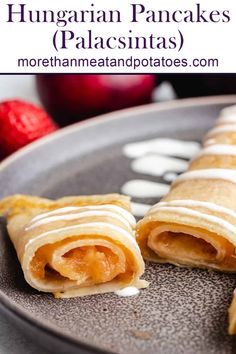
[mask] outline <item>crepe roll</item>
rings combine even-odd
[[[14,246],[26,280],[32,287],[40,291],[52,293],[58,298],[65,298],[117,291],[129,286],[140,288],[146,287],[148,283],[140,278],[144,272],[144,263],[135,238],[134,230],[136,222],[130,211],[130,201],[128,197],[116,194],[98,196],[66,197],[55,201],[42,198],[23,195],[17,195],[6,198],[0,201],[0,214],[7,218],[7,227],[10,238]]]
[[[227,119],[222,117],[222,112],[220,119],[216,123],[216,127],[208,133],[205,139],[203,148],[200,152],[191,162],[187,171],[181,175],[174,181],[168,194],[158,204],[154,205],[146,215],[137,225],[137,240],[145,259],[156,262],[171,263],[178,266],[195,267],[231,272],[236,272],[236,142],[236,117],[229,114],[230,110],[228,108]],[[236,333],[236,293],[229,311],[230,318],[229,334]],[[230,111],[235,113],[234,109]]]
[[[236,145],[226,144],[227,138],[232,132],[228,130],[228,121],[222,122],[222,116],[231,117],[231,123],[236,128],[235,107],[224,111],[217,122],[215,128],[206,135],[205,145],[198,155],[192,160],[187,171],[181,175],[174,181],[168,194],[158,203],[151,208],[144,218],[137,225],[137,240],[140,246],[144,258],[159,262],[168,262],[181,266],[200,267],[232,272],[236,272],[236,257],[235,253],[236,237]],[[221,141],[217,142],[217,134],[214,133],[216,129],[220,129]],[[208,144],[214,135],[215,143]],[[234,116],[235,124],[232,123],[231,111]]]

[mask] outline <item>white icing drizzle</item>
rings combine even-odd
[[[164,184],[145,180],[130,180],[123,185],[121,189],[123,194],[129,195],[129,196],[142,198],[155,197],[161,197],[167,193],[168,193],[169,189],[170,189],[169,185]]]
[[[236,156],[236,146],[232,145],[219,144],[215,144],[207,147],[201,150],[197,156],[194,158],[196,159],[202,156],[209,155],[223,155]]]
[[[226,125],[222,125],[218,126],[210,131],[206,136],[206,138],[209,138],[222,133],[232,132],[236,132],[236,124],[224,124]]]
[[[161,138],[154,139],[127,144],[123,148],[124,155],[130,158],[137,158],[131,163],[131,167],[135,172],[157,176],[163,176],[163,179],[169,183],[176,179],[178,173],[185,171],[188,164],[186,160],[180,158],[190,159],[200,151],[200,144],[193,141],[184,141],[175,139]],[[121,192],[132,197],[141,198],[159,198],[167,194],[170,188],[167,184],[138,179],[134,179],[126,182],[121,188]],[[137,207],[134,213],[138,216],[143,216],[147,211],[147,207],[136,203]]]
[[[121,297],[127,297],[137,295],[140,293],[140,290],[135,287],[130,286],[120,290],[114,292],[115,294]]]
[[[135,227],[136,223],[135,219],[131,213],[125,209],[119,206],[111,204],[107,204],[103,205],[93,205],[77,207],[70,206],[62,208],[52,210],[52,211],[40,214],[34,217],[31,221],[31,223],[35,222],[44,218],[50,217],[56,215],[62,215],[66,214],[70,212],[80,212],[89,210],[96,211],[101,211],[99,210],[105,211],[107,210],[108,212],[113,211],[117,213],[127,220],[129,224],[133,227]]]
[[[39,220],[45,217],[56,215],[65,214],[73,211],[77,211],[82,208],[78,207],[72,206],[68,206],[66,207],[55,209],[51,211],[43,213],[40,214],[35,216],[32,220],[32,222],[35,221]]]
[[[178,176],[178,174],[174,172],[167,172],[163,177],[164,180],[168,182],[173,182]]]
[[[223,169],[217,168],[219,169],[207,169],[195,170],[189,171],[181,175],[174,181],[174,185],[185,181],[197,179],[219,179],[227,181],[232,183],[236,183],[236,170],[230,169]]]
[[[183,207],[177,207],[179,206],[174,207],[166,206],[160,206],[157,211],[166,211],[171,213],[180,214],[184,216],[190,216],[196,218],[200,218],[205,221],[215,224],[226,229],[232,233],[236,235],[236,227],[229,222],[222,219],[222,218],[215,216],[207,214],[194,210]],[[232,241],[234,245],[235,243],[234,237],[231,237],[231,243]]]
[[[136,158],[141,157],[149,153],[155,153],[163,155],[180,157],[183,158],[192,158],[200,149],[200,144],[196,142],[190,141],[185,141],[174,139],[160,138],[128,144],[124,146],[123,151],[124,155],[130,158]]]
[[[217,120],[217,124],[223,124],[232,123],[236,123],[236,105],[232,105],[234,106],[227,107],[222,110],[219,119]]]
[[[214,203],[203,201],[191,200],[187,199],[189,200],[176,200],[165,202],[160,202],[155,205],[150,209],[149,214],[154,213],[161,207],[165,206],[188,207],[193,208],[198,207],[202,207],[212,212],[214,212],[221,213],[236,219],[236,212],[223,206]]]
[[[235,116],[221,117],[217,120],[217,125],[233,124],[236,124],[236,113]]]
[[[182,159],[175,158],[158,155],[149,155],[140,158],[133,161],[131,165],[132,170],[136,172],[155,176],[161,176],[167,172],[171,171],[178,172],[182,172],[186,170],[188,166],[188,162]]]
[[[214,138],[209,138],[211,139],[207,139],[204,143],[205,148],[206,147],[211,145],[216,144],[216,139]]]
[[[140,203],[136,203],[132,202],[131,205],[132,213],[137,216],[140,217],[142,217],[148,212],[151,207],[151,205]]]
[[[196,159],[202,156],[209,155],[221,155],[236,156],[236,146],[234,145],[215,144],[207,147],[201,150],[199,154],[196,157]]]
[[[71,221],[81,219],[81,218],[102,216],[105,217],[110,217],[117,220],[121,222],[127,227],[131,229],[131,225],[130,224],[125,218],[118,214],[114,212],[106,211],[100,211],[96,210],[98,211],[82,211],[78,213],[73,213],[57,215],[50,216],[42,218],[33,222],[29,224],[29,226],[25,228],[26,231],[47,224],[58,221]]]
[[[103,229],[107,230],[111,230],[117,232],[121,234],[130,240],[135,247],[139,250],[139,248],[136,241],[135,236],[133,233],[129,232],[122,228],[116,225],[111,224],[103,222],[90,222],[92,223],[87,223],[69,226],[51,230],[38,235],[32,239],[30,239],[26,245],[26,248],[31,244],[38,240],[50,235],[55,235],[59,233],[59,232],[63,232],[72,231],[78,229],[86,230],[94,229],[94,227],[97,231],[102,229],[102,234],[104,234],[104,230]]]

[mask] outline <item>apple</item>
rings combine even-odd
[[[155,84],[155,75],[93,75],[95,74],[87,75],[75,74],[71,75],[49,74],[41,74],[36,76],[36,82],[39,95],[44,106],[48,113],[53,116],[56,121],[61,125],[65,125],[93,116],[112,111],[128,107],[149,103],[151,100],[152,94]]]

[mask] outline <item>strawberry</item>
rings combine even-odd
[[[8,100],[0,103],[0,157],[3,158],[14,152],[25,145],[58,129],[57,125],[53,121],[49,115],[42,109],[32,104],[18,100]]]

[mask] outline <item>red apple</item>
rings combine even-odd
[[[115,110],[143,104],[150,102],[153,89],[155,85],[155,75],[53,75],[45,74],[36,76],[37,86],[41,100],[46,110],[57,120],[59,124],[64,125],[93,116]]]

